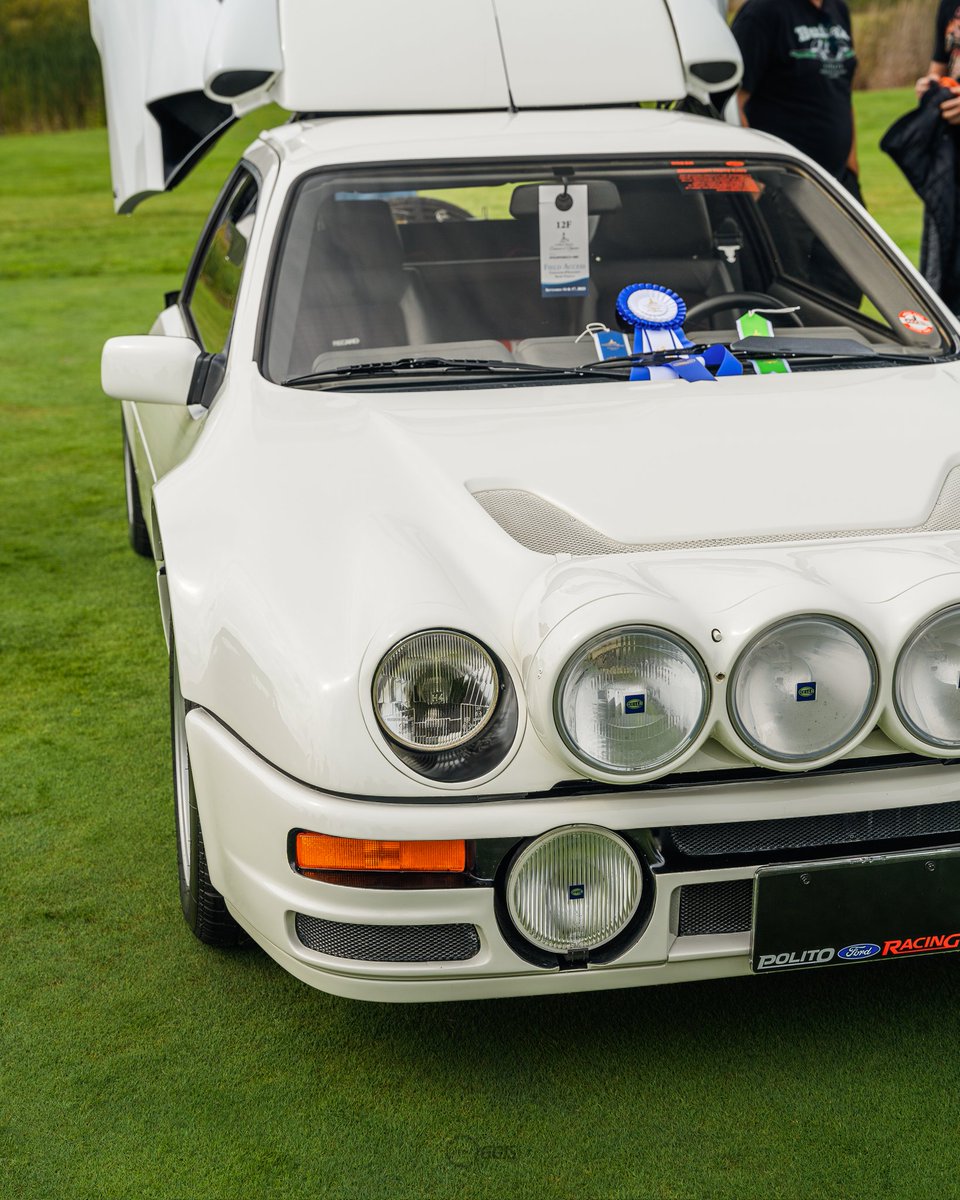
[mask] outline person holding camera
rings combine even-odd
[[[921,100],[931,85],[944,79],[955,80],[960,72],[960,4],[953,0],[940,0],[936,17],[935,38],[932,58],[926,74],[916,81],[917,98]],[[960,125],[960,87],[950,89],[956,93],[952,98],[944,100],[940,105],[940,115],[949,125]]]

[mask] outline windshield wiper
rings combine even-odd
[[[753,336],[729,342],[695,344],[687,347],[643,352],[608,359],[585,366],[584,370],[640,365],[654,366],[705,353],[713,345],[719,345],[728,350],[740,361],[778,359],[794,360],[834,358],[849,361],[861,360],[912,363],[926,363],[937,361],[930,356],[920,356],[907,353],[878,351],[871,345],[847,338],[785,336],[777,337]]]
[[[912,362],[931,362],[935,359],[928,355],[914,355],[904,351],[882,351],[869,344],[848,338],[788,336],[752,336],[727,344],[732,353],[749,358],[812,358],[879,359],[883,361]]]
[[[494,359],[452,359],[431,356],[348,364],[289,378],[282,380],[284,386],[306,386],[356,378],[426,374],[430,376],[478,373],[483,374],[501,374],[546,377],[604,377],[604,363],[588,364],[583,367],[557,367]],[[609,371],[609,378],[623,378],[618,372]]]
[[[878,351],[868,344],[844,338],[764,337],[757,336],[724,343],[702,343],[680,348],[650,351],[611,358],[574,367],[551,366],[496,359],[453,359],[437,356],[414,356],[398,359],[347,364],[284,379],[283,386],[312,386],[357,378],[396,377],[423,375],[430,377],[466,374],[511,375],[546,379],[571,377],[623,379],[622,368],[640,365],[654,366],[705,353],[712,345],[721,344],[740,360],[786,359],[791,360],[834,358],[850,361],[860,360],[920,363],[936,361],[931,357]]]

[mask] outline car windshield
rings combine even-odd
[[[951,337],[927,299],[844,201],[797,165],[773,159],[749,162],[696,158],[670,161],[514,163],[448,168],[423,163],[387,170],[309,174],[298,183],[288,213],[274,270],[262,363],[265,375],[276,382],[355,384],[359,377],[386,388],[432,363],[447,376],[462,359],[474,364],[468,382],[481,382],[485,371],[512,378],[551,379],[548,367],[584,380],[602,352],[592,331],[618,331],[617,298],[625,287],[643,283],[676,293],[687,307],[682,331],[695,343],[729,343],[738,340],[737,321],[751,310],[793,310],[767,313],[776,334],[810,340],[811,354],[796,353],[793,369],[822,367],[824,340],[836,339],[843,356],[859,362],[857,347],[876,364],[954,353]],[[634,350],[632,333],[614,341],[614,353]],[[372,375],[367,365],[400,363],[400,370]]]

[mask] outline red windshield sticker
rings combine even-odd
[[[928,317],[921,313],[913,310],[904,310],[898,314],[900,323],[911,332],[926,335],[933,333],[934,327]]]
[[[743,167],[726,166],[704,168],[678,169],[677,174],[686,191],[734,192],[755,194],[760,192],[760,185]]]

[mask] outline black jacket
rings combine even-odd
[[[932,84],[917,108],[896,121],[881,140],[880,147],[893,158],[924,203],[924,217],[919,269],[934,289],[954,311],[960,310],[960,206],[958,202],[957,167],[958,163],[957,130],[940,117],[939,105],[955,93]]]

